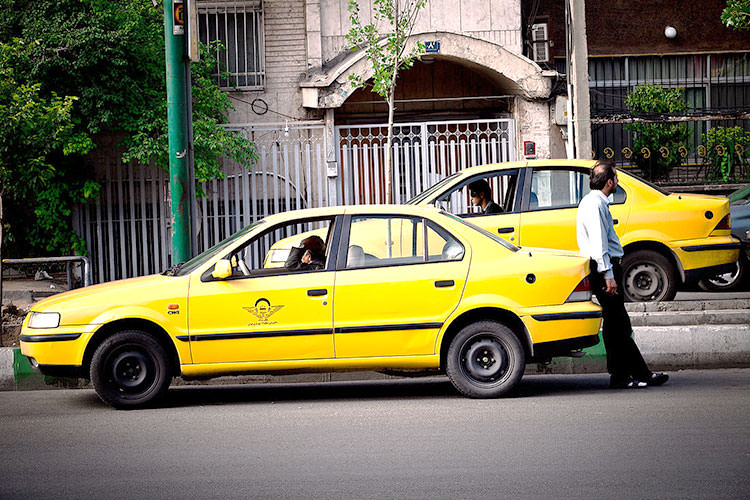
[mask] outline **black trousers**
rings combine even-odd
[[[622,270],[618,259],[613,259],[612,265],[618,292],[612,295],[605,292],[606,286],[603,276],[597,272],[597,265],[595,261],[591,260],[591,283],[592,289],[602,308],[603,319],[602,330],[602,335],[606,350],[608,371],[613,378],[624,379],[631,377],[637,380],[646,380],[652,373],[645,362],[635,342],[631,336],[633,331],[628,313],[624,305],[624,300],[622,280]]]

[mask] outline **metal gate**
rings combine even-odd
[[[513,119],[493,119],[489,120],[470,120],[393,124],[393,190],[395,203],[403,203],[443,178],[464,168],[483,164],[515,160]],[[339,203],[344,204],[385,203],[385,146],[387,135],[387,124],[337,126],[335,143],[339,145],[338,159],[340,166]]]

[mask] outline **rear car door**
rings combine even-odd
[[[524,246],[561,249],[574,251],[578,250],[576,234],[576,215],[578,205],[583,197],[590,191],[589,182],[589,172],[586,168],[568,167],[545,167],[530,168],[526,177],[520,222],[521,238],[515,243]],[[621,236],[627,223],[628,209],[625,204],[626,198],[625,191],[620,186],[610,198],[610,210],[614,219],[616,232]]]
[[[468,271],[470,258],[470,248],[439,225],[423,218],[398,215],[355,215],[346,218],[343,229],[337,265],[334,299],[336,306],[334,313],[334,342],[337,358],[428,355],[434,354],[436,338],[444,322],[459,303]]]

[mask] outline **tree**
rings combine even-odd
[[[686,146],[688,135],[687,126],[683,123],[636,123],[625,125],[627,129],[635,133],[633,139],[633,158],[644,176],[651,179],[666,177],[673,168],[681,163],[682,159],[680,148]],[[632,115],[644,118],[658,118],[665,114],[678,113],[686,113],[687,107],[684,96],[684,88],[666,89],[653,84],[643,84],[635,88],[626,98],[625,104]]]
[[[386,160],[386,201],[391,204],[394,200],[392,189],[393,170],[392,165],[392,134],[394,114],[394,95],[399,71],[412,67],[415,59],[426,51],[423,42],[417,42],[411,52],[406,52],[407,42],[414,28],[419,11],[424,7],[426,0],[372,0],[374,22],[363,24],[360,19],[360,8],[357,0],[349,0],[349,9],[351,26],[346,38],[352,50],[363,50],[374,71],[371,81],[365,82],[360,75],[350,75],[350,81],[356,89],[370,85],[373,91],[384,99],[388,107],[388,124],[385,156]],[[381,33],[377,28],[381,26],[388,31]]]
[[[750,28],[750,0],[727,0],[727,7],[722,11],[721,18],[722,23],[726,26],[738,30]]]
[[[4,241],[16,255],[81,253],[85,246],[72,229],[70,213],[74,205],[98,195],[92,166],[86,155],[107,137],[117,138],[124,161],[153,162],[166,169],[168,165],[163,10],[148,0],[5,0],[0,7],[0,40],[10,40],[4,59],[0,60],[3,91],[0,95],[0,107],[9,107],[20,99],[27,103],[20,108],[48,118],[47,122],[33,118],[21,136],[2,130],[6,148],[0,152],[6,192],[6,220],[11,221]],[[228,157],[247,166],[256,156],[253,145],[238,133],[226,130],[222,125],[231,106],[228,96],[220,90],[211,74],[216,73],[215,58],[208,57],[192,67],[196,181],[222,176],[221,157]],[[35,178],[32,184],[23,180],[30,176]],[[30,164],[27,157],[38,159]]]

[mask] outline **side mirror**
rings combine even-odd
[[[219,280],[222,280],[232,276],[232,266],[230,261],[225,259],[217,261],[211,274],[212,277]]]

